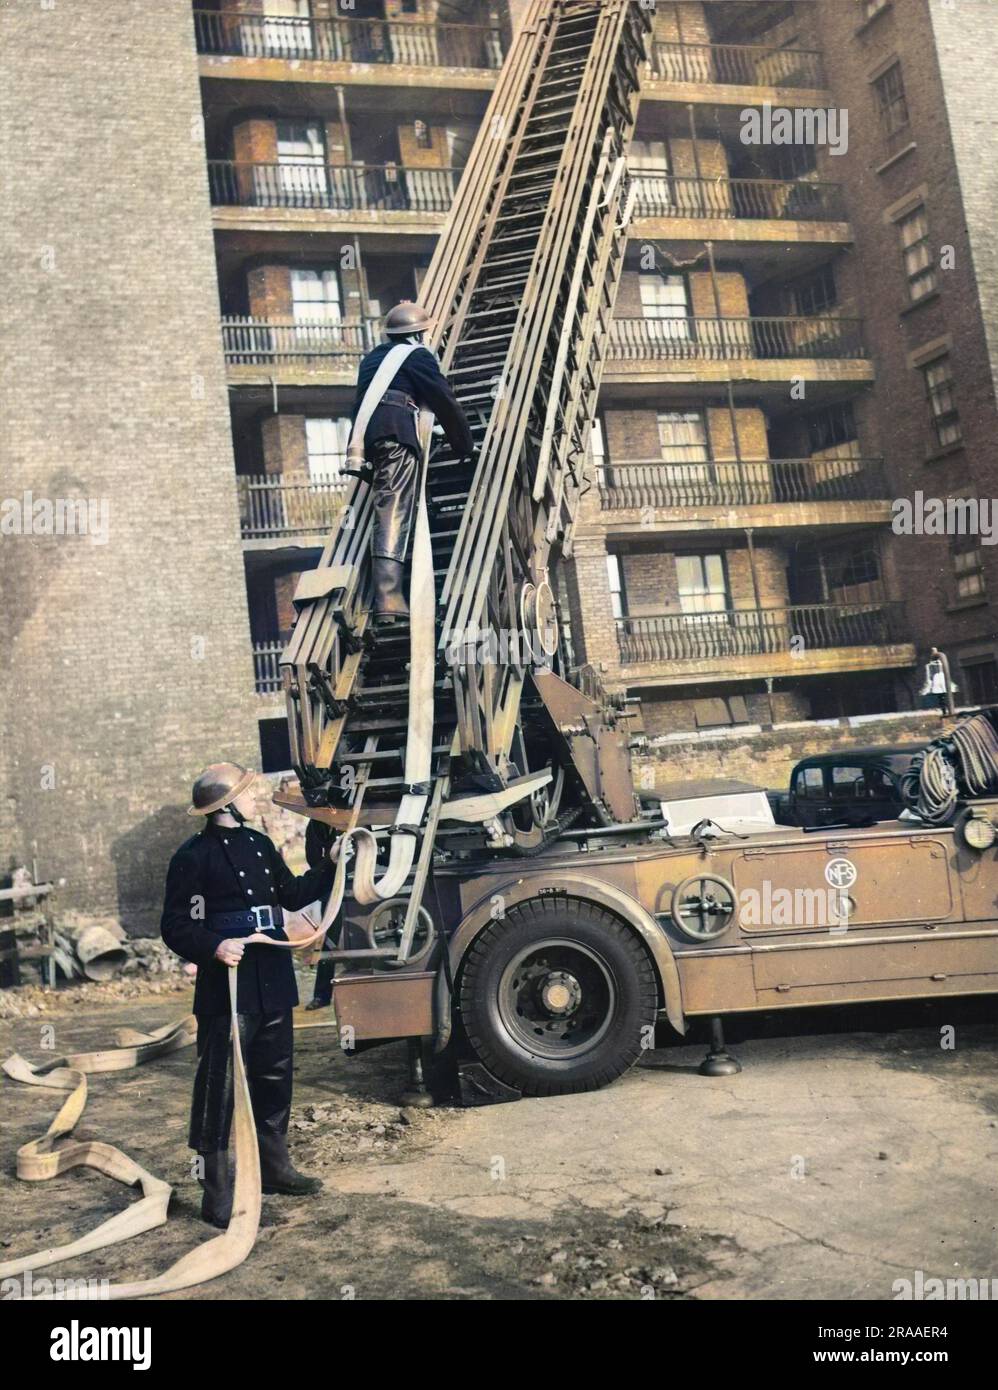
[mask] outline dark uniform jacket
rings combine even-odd
[[[168,869],[161,929],[164,941],[175,953],[198,966],[193,1013],[206,1016],[229,1013],[228,968],[213,957],[221,938],[246,936],[258,929],[252,918],[222,930],[210,924],[214,913],[245,913],[254,904],[296,910],[326,896],[332,887],[333,867],[329,861],[295,878],[269,837],[245,827],[220,827],[211,823],[176,850]],[[242,1013],[281,1013],[298,1003],[291,951],[260,945],[247,946],[237,974],[237,1012]],[[272,930],[277,940],[288,940],[281,926]]]
[[[469,457],[473,450],[473,442],[466,418],[443,374],[433,353],[421,345],[411,353],[397,373],[389,389],[407,394],[421,407],[431,410],[445,433],[452,448],[459,457]],[[414,450],[419,448],[414,412],[402,405],[384,403],[375,409],[365,435],[365,447],[369,450],[377,439],[392,438]],[[395,343],[383,342],[364,357],[359,368],[358,383],[353,413],[355,419],[367,389],[383,359]]]

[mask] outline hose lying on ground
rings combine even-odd
[[[116,1048],[72,1055],[35,1066],[16,1053],[3,1062],[3,1071],[14,1081],[70,1092],[43,1137],[23,1145],[17,1152],[17,1177],[29,1181],[47,1180],[77,1167],[90,1167],[130,1186],[142,1185],[142,1199],[72,1242],[0,1263],[0,1278],[15,1277],[116,1244],[165,1223],[172,1188],[118,1148],[104,1142],[71,1138],[87,1104],[87,1074],[130,1069],[195,1042],[196,1019],[189,1017],[147,1035],[126,1029],[116,1033]],[[262,1195],[258,1142],[237,1025],[236,996],[237,966],[228,967],[234,1100],[233,1135],[235,1174],[232,1213],[227,1230],[191,1250],[161,1274],[145,1280],[107,1285],[103,1280],[73,1280],[69,1297],[95,1300],[137,1298],[168,1293],[198,1285],[236,1268],[251,1253],[259,1227]],[[324,925],[293,941],[278,941],[256,933],[245,942],[294,950],[309,949],[325,936]],[[35,1295],[45,1300],[54,1295]]]
[[[943,824],[950,818],[960,798],[998,791],[998,735],[990,713],[979,713],[957,724],[949,735],[936,740],[918,755],[900,782],[901,795],[907,807],[930,824]]]

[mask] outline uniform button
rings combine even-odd
[[[257,852],[257,857],[262,857],[262,852],[258,851]]]
[[[239,871],[239,876],[244,877],[245,877],[245,871]]]
[[[223,844],[227,845],[229,842],[227,838],[223,838]]]
[[[253,891],[252,889],[248,889],[246,890],[249,895],[252,895]]]
[[[271,871],[268,869],[266,869],[265,872],[269,877]]]

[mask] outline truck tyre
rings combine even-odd
[[[607,1085],[629,1069],[651,1041],[659,1002],[655,968],[639,939],[621,921],[592,904],[570,899],[544,898],[519,904],[489,926],[472,942],[463,966],[459,992],[461,1019],[471,1045],[482,1063],[499,1079],[527,1095],[542,1096],[595,1090]]]

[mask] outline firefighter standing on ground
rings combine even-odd
[[[372,468],[375,514],[372,547],[375,621],[388,624],[409,615],[402,582],[404,564],[413,523],[420,462],[420,448],[417,431],[419,407],[432,411],[456,455],[461,458],[471,458],[476,451],[467,420],[439,367],[436,357],[424,344],[424,335],[433,322],[419,304],[403,302],[391,310],[384,321],[387,339],[363,358],[359,369],[354,418],[380,364],[391,348],[401,343],[417,344],[417,349],[405,360],[376,408],[365,433],[365,456]]]
[[[250,789],[255,774],[233,763],[219,763],[206,768],[193,784],[191,814],[206,817],[204,829],[177,849],[168,869],[161,933],[170,949],[198,967],[193,1011],[197,1019],[198,1065],[193,1090],[189,1142],[203,1160],[202,1219],[225,1228],[231,1215],[233,1184],[227,1153],[233,1108],[228,967],[237,966],[237,1018],[260,1152],[263,1192],[304,1196],[319,1190],[322,1182],[295,1171],[288,1154],[286,1140],[292,1094],[293,1051],[292,1008],[299,1002],[290,950],[240,941],[258,931],[287,942],[282,910],[297,910],[329,895],[334,871],[329,860],[296,879],[269,838],[244,824],[256,814]]]

